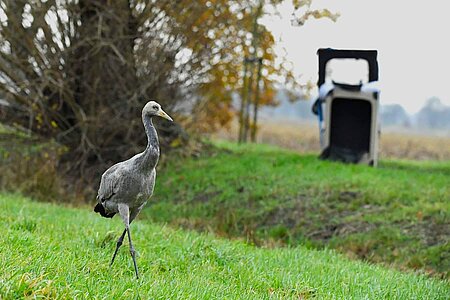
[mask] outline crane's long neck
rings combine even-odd
[[[148,141],[147,146],[144,152],[143,152],[141,164],[142,168],[145,169],[152,170],[156,165],[158,161],[159,157],[159,142],[156,129],[153,125],[151,117],[142,115],[142,118],[144,126]]]

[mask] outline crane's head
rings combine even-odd
[[[151,101],[147,102],[142,111],[142,115],[145,116],[153,117],[154,116],[158,116],[166,119],[170,121],[173,121],[173,119],[166,113],[162,110],[161,105],[154,101]]]

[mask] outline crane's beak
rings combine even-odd
[[[161,109],[160,109],[157,114],[159,116],[173,122],[173,119],[166,113]]]

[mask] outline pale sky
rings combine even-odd
[[[450,106],[450,39],[447,34],[450,27],[449,2],[440,0],[417,1],[397,0],[335,0],[331,1],[315,0],[312,8],[327,8],[334,12],[339,12],[341,16],[336,23],[326,19],[316,20],[311,18],[303,27],[291,26],[293,8],[289,2],[278,8],[283,18],[275,16],[265,17],[263,21],[273,33],[278,42],[277,53],[284,54],[293,64],[296,74],[302,75],[300,82],[311,80],[315,83],[317,79],[317,49],[323,47],[343,49],[377,49],[380,72],[381,104],[399,103],[410,113],[415,113],[422,107],[427,99],[433,96],[440,98],[443,103]]]

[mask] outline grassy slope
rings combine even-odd
[[[223,142],[218,144],[222,150],[210,156],[184,160],[175,160],[160,172],[153,205],[143,213],[154,220],[196,229],[209,230],[225,236],[243,237],[256,244],[278,244],[303,245],[320,248],[328,245],[352,256],[375,262],[382,262],[402,268],[419,269],[448,277],[450,268],[450,162],[382,161],[379,168],[319,161],[314,155],[300,155],[294,152],[262,145],[238,146]]]
[[[3,230],[0,236],[0,299],[8,299],[44,297],[50,298],[125,299],[137,298],[174,299],[275,299],[279,298],[350,299],[445,299],[450,294],[450,286],[443,281],[389,270],[346,259],[329,251],[309,250],[303,247],[289,249],[283,248],[271,250],[253,247],[237,241],[225,241],[192,232],[185,232],[151,224],[139,220],[132,225],[142,279],[135,281],[127,245],[123,246],[112,269],[108,269],[108,263],[115,245],[115,240],[122,230],[121,222],[116,217],[112,220],[100,218],[88,208],[83,210],[33,202],[19,196],[0,194],[0,226]]]

